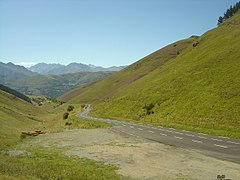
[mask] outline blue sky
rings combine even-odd
[[[105,66],[122,65],[128,65],[153,52],[175,41],[194,35],[200,35],[210,29],[216,27],[218,17],[223,14],[228,7],[235,4],[238,0],[0,0],[0,61],[5,62],[11,62],[20,64],[41,62],[66,64],[75,62]]]

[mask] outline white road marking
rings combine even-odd
[[[143,123],[139,123],[139,127],[140,126],[148,128],[155,129],[163,131],[165,131],[178,134],[184,134],[180,132],[170,131],[173,130],[176,130],[173,128],[169,128],[167,129],[172,129],[170,130],[160,129],[164,127],[159,126],[157,127],[153,127],[146,125],[141,124]],[[126,126],[126,124],[132,125],[136,125],[134,123],[128,122],[122,122],[114,121],[106,119],[100,118],[89,118],[91,119],[103,121],[108,122],[113,122],[115,124],[121,124],[122,126]],[[219,147],[227,149],[229,147],[227,146],[216,144],[213,145]],[[240,143],[239,142],[229,141],[225,141],[228,143],[239,145],[240,145]],[[140,138],[140,136],[129,133],[122,131],[123,132],[129,135]],[[221,142],[222,141],[224,140],[220,139],[211,138],[212,140]],[[194,140],[192,140],[192,142],[199,143],[203,143],[202,141]],[[230,139],[229,137],[218,136],[219,138]],[[194,137],[194,135],[185,133],[186,136]],[[206,137],[200,136],[196,136],[199,138],[203,139],[207,139]],[[178,139],[183,139],[183,137],[173,136]],[[163,136],[167,136],[167,134],[159,133],[159,134]],[[207,135],[202,133],[197,133],[200,135],[205,135],[203,136]],[[188,132],[190,131],[182,130],[180,131],[184,132]],[[87,116],[81,116],[79,117],[87,118]],[[155,132],[149,130],[148,132],[153,133]],[[130,128],[134,128],[136,127],[130,126]],[[139,130],[143,130],[144,129],[138,128]]]
[[[193,142],[198,143],[202,143],[202,141],[194,140],[192,140]]]
[[[227,141],[227,143],[230,143],[239,145],[240,143],[231,141]]]
[[[212,140],[221,142],[223,140],[219,139],[211,138]]]
[[[177,134],[182,134],[184,133],[178,132],[174,132]]]
[[[178,139],[184,139],[181,137],[173,136]]]
[[[194,135],[190,134],[184,134],[187,136],[194,137]]]
[[[218,137],[227,139],[231,139],[229,137],[219,136]]]
[[[166,134],[160,133],[159,132],[160,135],[167,136]]]
[[[219,144],[215,144],[213,145],[218,147],[225,148],[229,148],[227,146],[217,145]]]
[[[144,129],[138,128],[139,130],[143,130]]]
[[[208,139],[206,137],[200,136],[196,136],[199,138],[204,139]]]

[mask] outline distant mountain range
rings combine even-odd
[[[42,63],[35,66],[37,70],[35,70],[43,74],[36,73],[38,72],[33,72],[26,68],[22,66],[16,65],[12,63],[4,63],[0,62],[0,84],[2,84],[18,91],[26,95],[41,95],[53,97],[57,97],[79,86],[79,85],[86,84],[100,80],[114,73],[116,71],[109,71],[110,67],[107,71],[99,71],[101,70],[95,72],[91,71],[87,71],[87,66],[89,70],[96,66],[91,67],[87,65],[72,63],[67,66],[65,66],[58,64],[50,64],[50,65]],[[83,70],[85,66],[85,71]],[[117,68],[114,69],[117,70]]]
[[[122,69],[127,66],[114,66],[106,68],[100,66],[88,65],[80,63],[71,63],[67,65],[57,64],[38,63],[38,64],[35,65],[28,68],[30,71],[35,72],[42,74],[64,74],[80,72],[89,72],[108,71],[118,71]]]

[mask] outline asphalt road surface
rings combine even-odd
[[[154,126],[140,123],[128,122],[106,119],[102,118],[98,118],[87,116],[90,111],[90,106],[87,106],[82,113],[77,115],[77,117],[94,120],[101,121],[109,123],[113,126],[113,131],[122,133],[139,138],[144,138],[150,140],[168,145],[184,148],[193,149],[199,152],[219,159],[230,161],[240,164],[240,139],[235,139],[227,137],[215,136],[205,134],[201,133],[196,133],[188,131],[182,130],[178,130],[171,128],[167,128],[158,126]]]

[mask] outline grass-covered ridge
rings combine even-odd
[[[70,102],[81,102],[94,103],[92,115],[102,117],[134,120],[159,125],[168,126],[221,135],[236,137],[240,138],[240,50],[240,12],[235,15],[217,28],[211,30],[199,37],[194,39],[181,51],[174,56],[168,56],[167,61],[163,61],[166,56],[164,49],[157,52],[132,65],[125,69],[99,82],[89,86],[80,88],[62,97],[64,99],[70,100]],[[131,79],[135,76],[127,76],[132,73],[140,69],[136,78],[132,82]],[[172,48],[168,54],[175,54],[174,48]],[[178,43],[169,46],[174,47],[178,47]],[[149,109],[144,107],[151,105],[150,104],[154,105]],[[155,68],[149,68],[154,64]],[[156,62],[165,62],[159,64]]]
[[[3,91],[4,91],[17,97],[27,102],[31,103],[31,99],[23,94],[18,92],[18,91],[15,90],[5,86],[1,84],[0,85],[0,90]]]
[[[33,105],[21,99],[20,99],[13,95],[6,92],[0,90],[0,122],[1,126],[0,131],[0,149],[2,148],[13,144],[20,140],[20,137],[21,131],[33,129],[35,128],[42,123],[42,121],[38,116],[44,112],[42,111]]]

